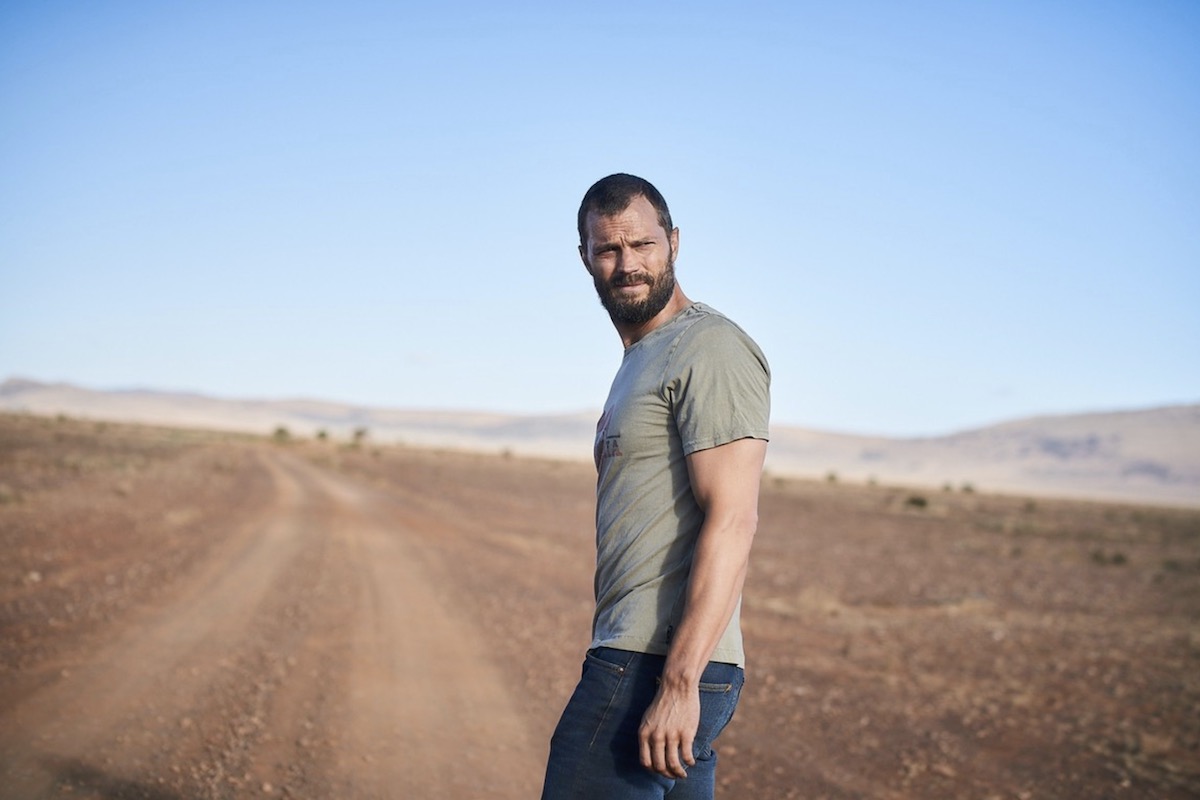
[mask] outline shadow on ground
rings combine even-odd
[[[83,791],[90,792],[106,800],[187,800],[184,797],[163,787],[112,776],[93,766],[80,761],[69,759],[44,759],[41,765],[55,776],[57,784],[61,787],[69,787],[76,792]]]

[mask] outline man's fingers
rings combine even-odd
[[[651,749],[652,761],[651,769],[661,774],[665,774],[667,760],[665,742],[660,738],[652,743]]]
[[[664,738],[655,746],[656,762],[656,770],[658,773],[668,777],[672,777],[674,772],[673,762],[678,758],[671,748],[669,739]]]
[[[640,749],[640,760],[643,767],[647,769],[654,769],[654,764],[651,752],[651,747],[648,736],[644,732],[639,735]]]
[[[640,758],[643,767],[660,774],[665,774],[666,763],[665,748],[665,737],[651,731],[645,727],[639,732]]]
[[[680,761],[679,754],[680,749],[678,745],[671,745],[666,748],[667,754],[667,769],[660,774],[670,778],[686,778],[686,770]]]
[[[639,737],[640,741],[640,759],[643,766],[665,777],[679,779],[686,778],[686,768],[680,758],[680,753],[683,749],[684,759],[688,765],[694,765],[695,761],[690,752],[690,747],[685,749],[665,736],[644,734]]]

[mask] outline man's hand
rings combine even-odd
[[[694,766],[693,745],[699,723],[700,703],[698,687],[670,689],[665,684],[660,686],[654,699],[645,713],[639,731],[640,757],[643,766],[667,778],[676,779],[687,778],[686,766]]]

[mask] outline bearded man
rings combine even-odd
[[[542,800],[621,800],[625,798],[713,798],[717,757],[712,743],[733,716],[743,682],[745,661],[739,618],[741,594],[756,526],[759,485],[768,437],[770,372],[761,350],[741,328],[712,308],[688,299],[674,277],[680,239],[663,196],[649,182],[629,174],[612,174],[588,189],[578,210],[579,254],[623,344],[624,354],[597,427],[594,456],[597,465],[595,608],[591,646],[585,656],[581,678],[552,737]]]

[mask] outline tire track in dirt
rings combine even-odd
[[[72,655],[66,677],[14,706],[0,720],[0,797],[40,799],[69,789],[74,797],[142,797],[170,800],[187,797],[292,796],[463,798],[529,796],[535,792],[541,764],[494,664],[489,664],[479,631],[429,580],[439,572],[397,525],[386,496],[282,453],[265,451],[259,460],[273,477],[274,494],[259,516],[248,521],[160,608],[132,613],[102,651]]]
[[[304,697],[307,685],[299,682],[285,691],[279,707],[314,709],[296,740],[311,742],[313,731],[330,731],[323,776],[310,768],[301,783],[339,797],[420,798],[430,800],[485,797],[522,799],[537,793],[543,763],[495,663],[489,663],[481,631],[458,609],[445,607],[448,593],[433,585],[439,572],[457,567],[439,563],[398,525],[393,498],[330,473],[316,473],[311,466],[294,464],[318,477],[321,488],[340,508],[331,530],[342,601],[353,603],[353,615],[324,612],[306,643],[305,667],[342,682],[334,698]],[[281,756],[286,748],[277,748],[274,764],[297,763]]]
[[[249,611],[260,604],[278,571],[292,559],[302,544],[292,517],[284,513],[248,522],[190,582],[173,603],[157,611],[145,611],[122,632],[113,633],[113,644],[101,652],[77,655],[61,682],[38,693],[7,713],[0,739],[0,753],[6,797],[43,797],[72,774],[87,775],[100,785],[136,785],[137,779],[105,776],[142,773],[155,748],[161,749],[161,730],[169,718],[187,731],[191,712],[210,678],[228,665],[227,656],[246,635]],[[300,488],[284,473],[275,470],[276,510],[299,506]]]

